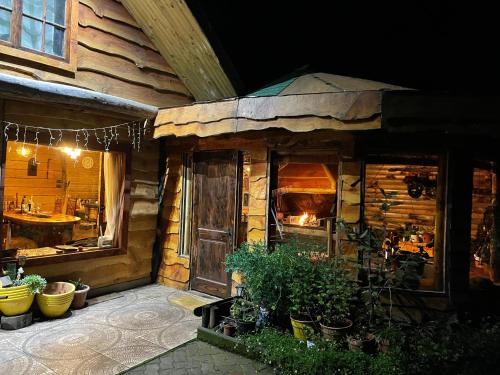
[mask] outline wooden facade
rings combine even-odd
[[[74,67],[60,67],[55,59],[38,59],[37,53],[30,53],[30,58],[0,53],[0,73],[10,77],[19,77],[35,82],[61,84],[52,87],[35,86],[28,89],[14,82],[5,83],[7,89],[0,92],[1,115],[0,120],[21,124],[66,129],[90,129],[153,117],[159,107],[170,107],[190,103],[194,98],[179,77],[120,1],[108,0],[72,0],[72,17],[77,17],[76,27],[71,36],[74,47]],[[140,281],[146,284],[150,278],[153,247],[157,231],[159,154],[158,141],[152,140],[150,132],[144,139],[140,152],[132,151],[130,146],[126,151],[130,166],[126,188],[130,195],[125,208],[128,227],[123,249],[112,254],[97,251],[92,254],[67,254],[50,257],[28,259],[25,269],[29,273],[38,273],[51,280],[81,279],[95,288],[106,287],[121,283]],[[88,176],[79,176],[74,178],[75,184],[71,187],[75,196],[93,198],[97,192],[86,187],[84,181]],[[48,139],[43,138],[40,145],[39,163],[40,173],[46,166]],[[6,181],[2,181],[2,192],[5,184],[15,171],[7,170],[5,174]],[[103,151],[103,146],[95,143],[88,146],[97,151]],[[90,90],[83,92],[71,92],[65,89],[71,87]],[[42,184],[36,188],[39,194],[44,195]],[[128,142],[123,134],[119,147]],[[49,206],[53,205],[49,196],[44,204]],[[15,191],[4,191],[5,196],[13,195]],[[28,134],[28,142],[33,142],[33,134]],[[100,93],[111,95],[100,97]],[[93,163],[99,167],[99,160]]]
[[[416,320],[463,306],[466,301],[477,301],[474,286],[476,276],[472,270],[471,241],[475,240],[478,228],[483,225],[485,213],[497,196],[496,179],[493,166],[474,169],[475,160],[490,160],[492,164],[498,163],[498,131],[490,126],[495,116],[490,109],[495,99],[467,101],[463,98],[424,97],[421,93],[404,90],[368,91],[370,100],[363,100],[363,94],[347,90],[347,99],[316,101],[317,107],[309,107],[307,98],[298,99],[299,93],[290,92],[269,97],[250,97],[211,103],[201,103],[161,111],[156,122],[155,136],[162,139],[168,162],[176,166],[168,183],[175,193],[164,209],[164,253],[157,282],[185,289],[192,287],[189,256],[180,254],[180,231],[183,190],[182,155],[208,151],[235,150],[250,157],[248,216],[245,235],[248,241],[273,241],[276,234],[273,191],[278,187],[276,177],[276,160],[325,163],[334,171],[336,202],[335,216],[353,225],[378,227],[389,219],[389,230],[396,231],[406,227],[418,227],[419,233],[433,231],[433,248],[425,249],[432,259],[425,266],[418,290],[403,290],[395,296],[394,311]],[[342,236],[335,234],[335,251],[355,256],[355,251]],[[411,177],[424,179],[427,187],[414,197],[410,196]],[[492,259],[490,274],[491,283],[497,283],[496,273],[499,263]],[[479,113],[477,120],[486,127],[469,127],[475,113]],[[321,95],[340,98],[340,93],[312,93],[316,99]],[[416,246],[401,240],[407,252],[416,250]],[[242,281],[238,275],[233,275],[233,288]],[[390,196],[381,196],[379,191],[390,192]],[[462,113],[457,119],[453,108]],[[435,108],[433,99],[443,105]],[[487,142],[482,134],[489,134]],[[292,176],[296,185],[298,176]]]

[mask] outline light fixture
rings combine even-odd
[[[31,149],[30,148],[23,145],[24,146],[19,147],[16,149],[16,153],[20,156],[24,157],[28,157],[31,153]]]
[[[77,159],[81,154],[81,149],[77,148],[64,147],[63,150],[63,152],[70,156],[71,159]]]

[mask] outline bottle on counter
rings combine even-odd
[[[34,210],[33,197],[34,196],[30,196],[30,198],[28,202],[28,212],[32,212]]]
[[[27,199],[26,195],[24,195],[21,202],[21,214],[28,212],[27,211]]]

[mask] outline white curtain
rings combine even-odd
[[[104,155],[104,168],[105,202],[106,228],[104,236],[106,240],[110,241],[114,246],[118,245],[118,241],[120,236],[122,224],[121,220],[124,203],[125,173],[125,155],[121,153],[111,152],[106,152]]]

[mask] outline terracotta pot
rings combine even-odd
[[[236,329],[236,325],[233,323],[227,323],[223,325],[223,334],[227,336],[234,336]]]
[[[88,290],[89,292],[90,288],[88,285],[83,285],[84,289],[79,290],[75,290],[75,292],[73,300],[71,306],[72,309],[79,309],[83,307],[84,307],[86,301]]]
[[[384,353],[388,353],[390,349],[390,344],[389,340],[385,339],[378,342],[378,346],[379,352]]]
[[[344,324],[342,325],[332,327],[328,326],[326,326],[320,323],[321,332],[325,339],[330,340],[337,340],[343,337],[349,330],[352,327],[353,323],[350,319],[345,319]]]
[[[362,352],[369,353],[373,353],[375,351],[376,345],[375,337],[373,334],[369,334],[363,339],[358,339],[348,338],[348,342],[349,350],[355,352],[364,351]]]

